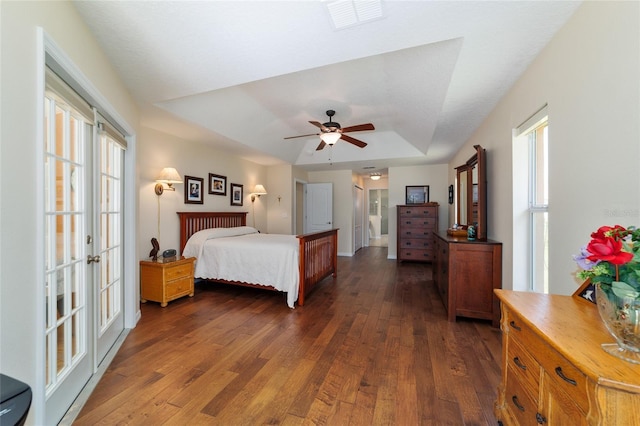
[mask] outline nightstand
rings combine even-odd
[[[194,266],[195,258],[192,257],[188,258],[181,257],[176,260],[168,262],[164,261],[160,258],[156,261],[140,261],[141,301],[143,304],[148,300],[160,302],[161,307],[166,307],[168,302],[187,295],[192,298],[194,294]]]

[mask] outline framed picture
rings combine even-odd
[[[194,177],[185,175],[185,179],[184,204],[203,204],[203,178]]]
[[[449,204],[453,204],[454,202],[454,187],[453,185],[449,185],[448,190],[448,202]]]
[[[595,287],[589,278],[583,283],[577,291],[573,293],[573,297],[578,299],[590,302],[594,304],[596,303],[595,296]]]
[[[210,194],[226,196],[227,192],[226,190],[227,184],[226,185],[227,177],[215,174],[209,173],[209,188],[208,193]]]
[[[232,206],[242,206],[243,204],[243,185],[239,184],[231,183],[230,186],[231,197],[230,204]]]
[[[429,202],[429,186],[406,186],[406,204],[421,204]]]

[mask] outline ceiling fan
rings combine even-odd
[[[315,121],[308,121],[313,125],[319,128],[321,132],[317,133],[286,137],[283,139],[289,139],[319,135],[321,140],[321,141],[316,150],[321,150],[327,145],[332,146],[340,139],[362,148],[364,148],[368,144],[344,133],[347,133],[360,131],[375,130],[374,124],[370,123],[363,124],[342,128],[340,124],[332,121],[332,117],[336,114],[334,110],[327,110],[326,113],[329,118],[328,122],[322,123]]]

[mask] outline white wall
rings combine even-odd
[[[389,167],[389,217],[388,258],[393,259],[397,259],[397,205],[404,205],[406,201],[406,186],[418,186],[429,185],[429,202],[439,202],[438,219],[439,231],[446,231],[448,224],[448,183],[447,179],[448,173],[448,165],[441,165],[422,166],[402,167]]]
[[[248,226],[254,226],[254,216],[253,211],[255,207],[255,227],[264,232],[267,228],[266,205],[272,197],[271,189],[267,183],[267,170],[264,166],[221,152],[206,144],[184,141],[177,137],[144,127],[141,127],[138,162],[140,180],[139,191],[140,209],[140,224],[138,232],[140,259],[147,258],[152,247],[150,241],[152,237],[157,237],[162,250],[173,248],[179,250],[179,220],[176,212],[187,211],[237,211],[248,212],[247,221]],[[184,179],[184,175],[203,178],[203,204],[184,204],[184,184],[175,184],[176,192],[166,191],[159,197],[154,193],[155,181],[163,167],[175,167]],[[208,194],[208,173],[227,176],[227,196]],[[230,183],[242,184],[244,193],[243,206],[230,206]],[[257,183],[264,184],[269,194],[256,199],[254,207],[250,200],[250,193]],[[158,198],[160,206],[160,237],[158,237]]]
[[[38,88],[42,88],[44,76],[38,73],[38,61],[42,59],[42,41],[38,34],[38,27],[42,27],[97,90],[131,126],[138,126],[137,107],[70,2],[4,2],[0,3],[0,84],[2,95],[0,101],[0,236],[0,371],[25,382],[33,388],[34,396],[28,423],[42,422],[44,407],[44,344],[41,333],[44,314],[42,307],[43,275],[37,265],[43,261],[43,236],[38,234],[43,220],[39,211],[42,182],[39,178],[42,164],[37,158],[42,149],[42,134],[38,132],[43,115]]]
[[[524,259],[512,259],[513,245],[525,243],[512,230],[512,171],[512,130],[545,104],[549,104],[549,171],[550,185],[549,218],[550,226],[549,247],[550,293],[571,294],[579,287],[575,275],[577,268],[571,257],[588,241],[590,233],[603,224],[640,225],[640,180],[638,170],[640,159],[640,2],[585,2],[536,59],[452,161],[451,166],[462,164],[473,154],[473,145],[480,144],[487,149],[488,211],[488,237],[503,242],[503,288],[524,289],[525,285],[520,278]],[[454,177],[449,169],[450,183]]]

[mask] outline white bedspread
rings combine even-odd
[[[234,231],[226,231],[206,230],[194,234],[188,241],[182,254],[186,257],[196,257],[195,272],[195,277],[215,280],[220,279],[272,286],[278,290],[287,293],[287,303],[290,308],[294,308],[294,303],[298,299],[299,285],[298,257],[299,247],[298,239],[293,235],[249,233],[239,232],[244,235],[226,236],[225,234],[234,234]]]

